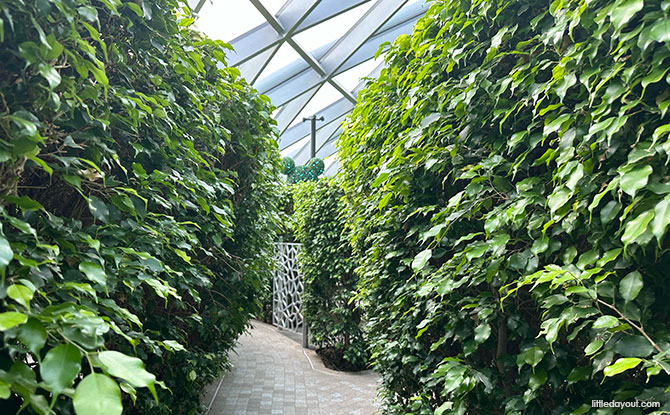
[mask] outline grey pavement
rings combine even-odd
[[[373,371],[354,372],[340,372],[327,369],[313,350],[302,348],[299,337],[294,338],[270,325],[255,321],[250,333],[241,336],[231,358],[233,369],[209,387],[204,403],[209,409],[208,415],[375,415],[379,405],[375,400],[378,377]]]

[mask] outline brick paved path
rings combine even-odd
[[[302,348],[299,339],[291,339],[274,327],[260,322],[254,322],[254,326],[250,333],[242,336],[231,358],[234,369],[210,387],[204,403],[210,407],[208,415],[374,415],[378,405],[375,401],[375,396],[378,379],[375,373],[371,371],[352,373],[337,372],[325,368],[314,351]]]

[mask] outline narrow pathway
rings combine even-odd
[[[333,371],[324,367],[320,359],[313,350],[303,349],[299,342],[290,338],[271,325],[255,321],[251,332],[242,336],[231,358],[233,366],[232,372],[226,373],[222,379],[211,386],[204,403],[209,406],[209,415],[372,415],[377,411],[375,396],[378,379],[377,375],[371,371],[348,373]]]

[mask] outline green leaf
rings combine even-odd
[[[80,15],[85,19],[92,23],[98,23],[98,13],[96,8],[91,6],[82,6],[77,9],[77,10]]]
[[[654,348],[648,340],[642,336],[638,335],[628,335],[615,343],[614,347],[614,351],[624,357],[647,357],[654,352]]]
[[[414,258],[411,265],[413,270],[419,271],[426,267],[428,261],[432,256],[432,249],[427,249],[422,251],[418,254]]]
[[[148,387],[157,402],[157,396],[154,385],[156,379],[154,375],[145,370],[143,362],[139,359],[135,357],[131,357],[116,351],[103,351],[98,354],[98,358],[104,370],[109,374],[123,379],[135,387]]]
[[[14,300],[28,309],[30,309],[30,302],[33,297],[33,291],[29,288],[23,285],[19,284],[11,284],[7,289],[7,294],[10,298]]]
[[[104,286],[106,285],[106,275],[104,271],[101,266],[95,263],[91,262],[83,262],[79,264],[79,269],[90,281],[98,283]]]
[[[0,313],[0,331],[5,331],[10,329],[18,325],[24,324],[28,319],[26,315],[22,313],[9,311],[10,312],[6,312]]]
[[[622,171],[621,174],[620,186],[623,191],[633,197],[635,197],[636,192],[647,185],[649,177],[653,171],[652,166],[646,165],[645,166],[626,171]]]
[[[13,252],[9,243],[1,234],[0,237],[0,271],[4,276],[4,268],[9,264],[13,257]]]
[[[652,232],[656,238],[660,247],[662,238],[665,233],[666,229],[670,223],[670,195],[656,204],[654,211],[654,218],[651,225]]]
[[[600,216],[602,224],[604,225],[612,221],[616,216],[619,212],[621,208],[621,204],[615,200],[612,200],[603,207],[600,212]]]
[[[489,324],[487,323],[482,323],[476,327],[474,331],[475,335],[474,338],[477,343],[482,343],[487,340],[490,336],[491,332],[491,328]]]
[[[53,67],[49,65],[41,62],[38,66],[38,70],[41,76],[46,79],[48,83],[50,88],[53,89],[57,87],[61,82],[61,76]]]
[[[549,197],[547,203],[552,215],[559,209],[563,207],[570,199],[572,196],[572,192],[566,187],[563,186],[556,189]]]
[[[453,408],[453,402],[449,401],[445,402],[441,405],[435,410],[434,415],[441,415],[445,414],[446,411],[451,411]]]
[[[599,340],[593,340],[592,342],[587,345],[584,351],[585,355],[589,356],[595,353],[601,349],[604,343],[603,341]]]
[[[610,19],[618,31],[629,21],[633,18],[633,16],[643,8],[643,0],[624,0],[617,5],[612,11],[610,15]]]
[[[532,366],[533,368],[539,364],[545,355],[545,351],[544,351],[538,347],[532,347],[525,350],[522,354],[523,359],[525,363]]]
[[[604,374],[606,377],[610,377],[635,367],[641,363],[643,359],[635,358],[620,358],[613,364],[609,366],[604,369]]]
[[[0,380],[0,399],[4,400],[10,398],[11,394],[10,384],[2,380]],[[0,38],[0,42],[2,41]]]
[[[21,326],[18,335],[18,339],[32,352],[36,355],[39,355],[39,352],[46,343],[47,337],[47,333],[41,322],[35,318],[31,317],[25,324]]]
[[[636,242],[638,242],[645,233],[649,224],[654,216],[654,211],[649,210],[639,215],[634,219],[627,222],[625,228],[623,236],[621,237],[621,241],[626,245]]]
[[[85,377],[76,387],[73,398],[73,405],[77,415],[121,415],[123,410],[120,391],[119,387],[115,381],[106,375],[96,373],[92,373]]]
[[[532,390],[536,390],[547,382],[547,371],[541,368],[530,374],[530,376],[528,379],[528,387]]]
[[[636,298],[643,287],[644,286],[642,276],[638,271],[634,271],[625,276],[620,282],[619,287],[620,292],[622,296],[626,302],[630,302]]]
[[[104,223],[107,223],[109,219],[109,210],[106,204],[102,200],[92,195],[89,199],[89,209],[94,217]]]
[[[604,315],[604,316],[599,317],[594,323],[592,327],[597,329],[600,328],[610,328],[616,326],[620,324],[619,320],[616,317],[608,315]]]
[[[5,195],[3,198],[7,201],[14,204],[21,209],[25,211],[44,210],[44,208],[41,204],[26,196],[17,197],[9,195]]]
[[[76,347],[70,344],[61,344],[48,351],[40,367],[40,374],[47,389],[57,395],[71,386],[74,380],[81,370],[81,353]]]
[[[657,42],[670,42],[670,22],[667,18],[661,17],[652,25],[650,30],[649,35],[651,39]]]

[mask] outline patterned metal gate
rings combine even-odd
[[[278,253],[277,260],[278,264],[273,280],[273,325],[278,327],[296,332],[301,332],[303,327],[303,318],[301,310],[301,295],[303,291],[303,283],[299,272],[297,255],[302,245],[298,243],[275,243]]]

